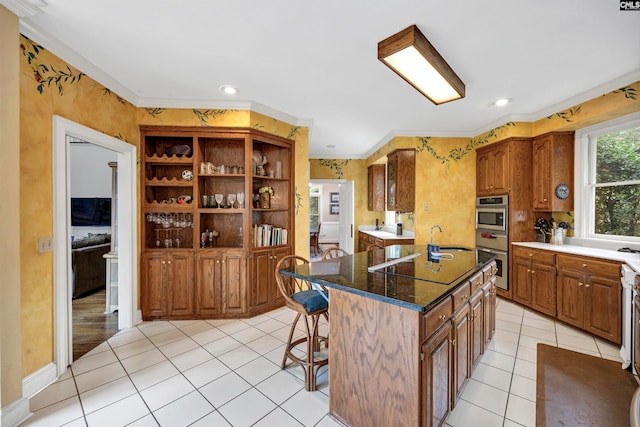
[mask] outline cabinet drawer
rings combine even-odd
[[[467,303],[470,297],[471,293],[471,285],[468,281],[458,287],[452,294],[453,312],[459,309],[463,304]]]
[[[483,272],[479,272],[473,276],[469,279],[469,281],[471,285],[471,294],[474,294],[477,290],[481,288],[482,284],[484,283],[483,278]]]
[[[448,321],[452,313],[452,300],[450,296],[448,296],[422,317],[422,332],[421,341],[425,341],[427,339],[441,326]]]
[[[585,273],[614,278],[617,279],[620,274],[620,267],[621,263],[614,261],[610,261],[587,257],[583,257],[559,254],[557,256],[557,266],[558,270],[567,269],[577,270]]]
[[[555,253],[550,251],[524,247],[517,246],[513,246],[513,255],[516,257],[529,259],[535,262],[550,265],[554,265],[555,261]]]

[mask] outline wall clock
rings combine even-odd
[[[569,187],[566,184],[562,183],[557,185],[555,189],[555,196],[562,200],[567,199],[570,193]]]

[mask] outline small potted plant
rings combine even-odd
[[[270,209],[270,201],[271,197],[274,193],[272,187],[268,186],[264,186],[259,188],[258,192],[259,196],[259,205],[258,207],[262,209]]]

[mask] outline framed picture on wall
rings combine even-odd
[[[330,203],[338,203],[339,201],[339,193],[337,192],[331,192],[330,195]]]
[[[330,204],[330,214],[333,215],[339,215],[339,204]]]

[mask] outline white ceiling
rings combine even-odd
[[[21,16],[21,32],[139,107],[231,108],[247,106],[297,125],[310,125],[310,158],[365,158],[395,135],[473,136],[510,120],[535,120],[640,79],[640,11],[619,11],[619,0],[467,0],[447,1],[425,0],[271,0],[107,0],[0,0],[6,6]],[[466,84],[466,98],[436,107],[377,59],[377,42],[415,23]],[[223,95],[218,88],[226,84],[237,86],[240,92],[234,96]],[[513,102],[502,109],[491,105],[499,97],[513,98]],[[35,14],[18,10],[34,5]]]

